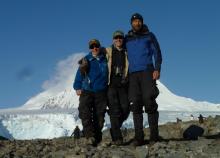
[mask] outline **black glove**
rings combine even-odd
[[[157,98],[159,94],[159,90],[156,85],[155,83],[152,88],[151,95],[152,99],[156,99]]]

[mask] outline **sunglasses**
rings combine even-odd
[[[114,39],[124,39],[124,37],[122,36],[115,36]]]
[[[93,45],[89,46],[90,49],[99,48],[100,48],[100,45],[96,44],[91,44]]]

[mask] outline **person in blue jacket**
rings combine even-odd
[[[135,137],[132,145],[138,146],[144,144],[143,119],[143,106],[145,107],[145,111],[148,115],[148,120],[150,131],[150,141],[153,142],[158,141],[159,137],[158,126],[158,120],[159,116],[158,109],[158,105],[155,100],[159,93],[159,91],[156,85],[156,81],[160,78],[161,65],[162,61],[162,57],[160,48],[156,38],[154,34],[148,30],[147,26],[143,22],[143,18],[140,14],[136,13],[131,16],[131,24],[132,28],[126,36],[126,46],[128,55],[129,69],[129,98],[131,111],[133,112],[133,117],[135,132]]]
[[[79,64],[83,64],[87,65],[82,67],[87,69],[82,70],[80,66],[78,69],[73,86],[76,91],[76,93],[79,97],[79,108],[78,106],[79,113],[79,117],[82,122],[83,130],[85,137],[88,139],[87,144],[95,145],[101,141],[102,137],[102,130],[104,123],[104,118],[106,110],[107,104],[107,95],[108,75],[108,71],[107,60],[105,54],[101,50],[100,45],[101,47],[99,40],[94,39],[89,42],[89,46],[90,50],[89,54],[85,56]]]

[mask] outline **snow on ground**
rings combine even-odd
[[[69,110],[65,110],[57,111],[59,110],[51,111],[53,110],[48,111],[40,110],[35,111],[35,110],[27,112],[28,111],[20,111],[17,113],[12,113],[4,114],[0,113],[0,135],[6,137],[10,139],[14,138],[15,139],[22,139],[20,140],[29,139],[35,139],[37,138],[48,139],[65,136],[70,136],[72,133],[76,125],[77,125],[82,129],[81,121],[78,117],[78,113],[76,109],[71,109],[73,110],[67,109]],[[171,111],[160,111],[159,124],[163,124],[169,122],[175,122],[177,117],[185,121],[189,120],[191,119],[190,115],[193,114],[196,120],[200,113],[201,114],[206,117],[210,115],[213,116],[220,115],[220,112],[203,112]],[[123,127],[129,128],[133,128],[133,124],[132,115],[130,115],[128,119],[124,122]],[[104,129],[109,128],[110,126],[109,116],[106,115]],[[148,128],[147,115],[148,114],[144,114],[144,126]]]

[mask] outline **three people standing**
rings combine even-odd
[[[104,122],[104,116],[106,107],[108,104],[111,124],[111,130],[110,128],[113,143],[117,145],[121,145],[123,140],[120,128],[129,115],[130,109],[133,113],[133,117],[135,132],[135,137],[132,145],[138,146],[144,144],[143,119],[143,105],[148,116],[148,119],[150,131],[150,141],[158,141],[159,137],[158,126],[158,121],[159,115],[158,110],[158,106],[155,100],[159,93],[159,91],[156,85],[156,80],[160,78],[160,74],[162,59],[160,48],[156,38],[153,33],[149,31],[147,27],[143,22],[143,18],[140,14],[136,13],[131,17],[131,24],[132,28],[125,37],[123,31],[116,31],[113,35],[113,44],[111,47],[104,49],[100,49],[100,44],[98,40],[90,40],[89,45],[91,52],[80,63],[87,63],[87,67],[80,68],[77,72],[74,84],[74,88],[80,97],[79,110],[79,116],[82,120],[83,130],[86,137],[93,142],[101,142],[101,132]],[[84,72],[80,72],[80,70],[87,70]]]

